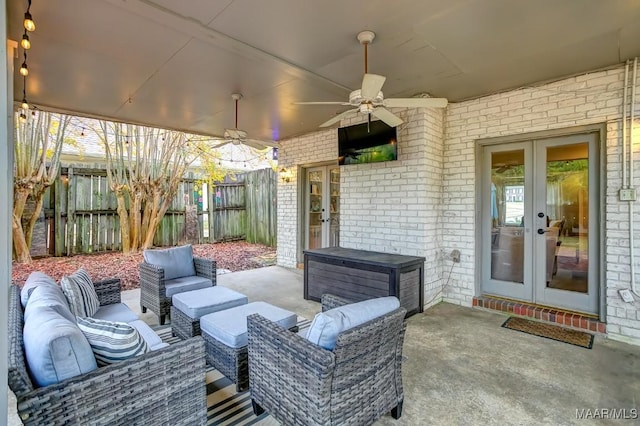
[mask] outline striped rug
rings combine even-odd
[[[261,415],[256,417],[253,413],[250,396],[250,392],[237,393],[235,384],[223,375],[217,370],[207,365],[206,381],[207,385],[208,425],[226,425],[239,426],[259,424],[260,425],[277,425],[279,423],[269,417],[266,412]],[[181,339],[171,336],[171,325],[156,329],[156,333],[166,342],[170,344],[175,343]],[[311,321],[298,316],[298,327],[302,330],[310,326]]]

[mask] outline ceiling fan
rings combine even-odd
[[[417,108],[429,107],[444,108],[448,102],[446,98],[396,98],[384,99],[381,89],[386,79],[384,76],[368,73],[368,46],[375,37],[375,33],[371,31],[362,31],[357,35],[357,39],[364,47],[364,58],[365,72],[361,88],[350,93],[348,102],[295,102],[299,105],[342,105],[356,107],[340,114],[321,124],[320,127],[328,127],[347,117],[360,113],[368,114],[369,121],[372,115],[381,120],[391,127],[395,127],[403,123],[401,119],[386,108],[400,107]]]
[[[230,96],[235,102],[235,128],[231,129],[225,129],[222,138],[223,142],[213,147],[216,148],[223,146],[230,143],[234,145],[238,145],[242,144],[259,150],[265,149],[268,147],[276,147],[278,146],[276,142],[258,140],[247,138],[247,134],[245,131],[238,129],[238,101],[244,97],[240,94],[235,93]]]

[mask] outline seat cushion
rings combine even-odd
[[[32,291],[38,286],[42,285],[46,285],[58,288],[62,295],[62,290],[51,277],[44,273],[39,271],[35,271],[30,274],[22,288],[20,294],[22,307],[25,308]]]
[[[140,334],[145,341],[150,351],[154,351],[164,347],[168,346],[168,344],[164,343],[158,335],[143,321],[138,319],[129,323],[129,325],[134,327]]]
[[[55,285],[41,285],[31,289],[30,295],[24,313],[24,321],[28,320],[32,312],[36,312],[41,307],[50,307],[71,322],[75,324],[75,316],[70,309],[67,300],[59,286]]]
[[[248,303],[248,299],[245,295],[227,288],[219,286],[213,286],[206,288],[175,294],[172,299],[173,306],[192,319],[198,319],[207,314],[246,304]]]
[[[275,322],[287,329],[293,327],[297,324],[297,317],[295,313],[283,309],[269,304],[265,302],[254,302],[218,312],[208,314],[202,317],[200,321],[201,331],[205,333],[231,348],[240,348],[247,345],[247,317],[252,314],[259,314],[271,321]]]
[[[115,303],[107,305],[100,306],[96,313],[91,317],[96,319],[129,323],[139,319],[137,315],[124,303]]]
[[[41,387],[50,385],[95,370],[97,366],[93,352],[89,343],[74,321],[70,321],[59,313],[54,306],[43,306],[33,307],[28,304],[27,308],[31,310],[29,317],[24,326],[24,344],[25,354],[30,373],[34,383]]]
[[[323,312],[319,313],[315,316],[307,334],[307,340],[328,350],[333,350],[335,346],[338,336],[342,332],[362,324],[375,318],[391,312],[400,306],[399,300],[394,296],[376,298],[342,306]]]
[[[144,250],[143,255],[145,262],[163,268],[165,280],[170,280],[176,278],[196,275],[195,267],[193,259],[192,245],[184,245],[186,246],[174,247],[166,249]]]
[[[171,280],[165,281],[165,293],[167,297],[171,297],[176,294],[189,291],[201,289],[214,286],[211,280],[207,278],[193,275],[195,276],[191,276],[176,278]]]
[[[146,342],[136,328],[128,324],[121,322],[108,321],[85,317],[77,317],[78,326],[90,344],[96,359],[97,364],[101,366],[123,361],[130,358],[143,354],[149,351]]]
[[[91,279],[87,272],[83,269],[80,269],[71,275],[65,276],[61,279],[61,287],[69,303],[69,307],[74,315],[82,317],[90,317],[96,313],[100,305],[99,300]]]

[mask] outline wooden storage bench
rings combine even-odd
[[[336,247],[331,247],[304,251],[304,298],[308,300],[320,301],[322,294],[327,293],[338,295],[351,300],[358,301],[391,295],[399,298],[401,306],[407,310],[407,317],[423,311],[423,281],[424,257],[399,255]]]

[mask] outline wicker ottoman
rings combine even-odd
[[[205,343],[206,361],[235,383],[238,393],[247,390],[249,386],[247,340],[247,317],[252,314],[259,314],[272,321],[293,331],[297,331],[297,314],[263,302],[254,302],[245,305],[205,315],[200,319],[200,325]]]
[[[216,286],[176,294],[172,297],[171,318],[172,333],[182,339],[186,339],[200,334],[200,318],[205,315],[227,309],[247,304],[248,300],[246,296],[240,293],[224,287]]]

